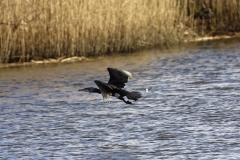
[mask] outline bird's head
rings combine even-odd
[[[91,90],[89,86],[88,88],[80,89],[77,91],[90,92],[90,91]]]

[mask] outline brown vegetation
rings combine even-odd
[[[225,35],[234,34],[234,32],[239,32],[240,30],[240,1],[238,0],[220,0],[222,1],[214,0],[185,0],[188,1],[187,8],[187,17],[188,17],[184,22],[185,26],[187,26],[189,30],[193,31],[196,35],[201,36],[206,36]],[[213,13],[213,16],[208,18],[202,18],[195,15],[200,14],[202,10],[209,11]]]
[[[220,1],[216,0],[148,0],[100,0],[57,0],[53,1],[39,0],[19,0],[15,1],[5,0],[0,0],[0,63],[17,62],[24,62],[34,60],[40,60],[50,58],[81,56],[95,56],[117,52],[128,52],[144,48],[159,47],[165,48],[182,41],[186,36],[191,37],[196,37],[206,35],[213,35],[220,32],[239,31],[240,21],[240,4],[239,0],[224,0]],[[199,18],[195,16],[201,9],[201,7],[211,8],[214,14],[214,18],[207,19]]]

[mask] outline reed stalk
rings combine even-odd
[[[129,52],[151,47],[167,48],[181,41],[185,35],[183,34],[186,29],[192,30],[196,34],[203,32],[204,34],[215,31],[239,31],[240,10],[239,0],[224,0],[220,2],[217,0],[203,0],[206,6],[211,7],[215,14],[215,18],[208,20],[197,20],[193,18],[196,8],[196,4],[198,0],[152,0],[148,1],[144,0],[103,0],[99,1],[95,0],[56,0],[52,1],[42,0],[19,0],[15,1],[9,0],[0,0],[0,63],[19,62],[24,62],[32,60],[39,60],[47,58],[69,57],[76,56],[97,56],[105,54]],[[205,23],[210,24],[210,29],[206,27]]]

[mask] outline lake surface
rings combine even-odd
[[[240,155],[240,39],[228,39],[208,42],[189,43],[184,46],[166,51],[154,50],[126,55],[108,56],[85,62],[65,64],[58,64],[38,65],[26,67],[4,68],[0,69],[0,159],[122,159],[126,160],[165,159],[239,159]],[[96,87],[94,80],[108,81],[107,66],[131,71],[134,77],[126,85],[127,90],[135,90],[143,93],[143,98],[131,105],[126,104],[112,97],[110,103],[104,103],[100,94],[81,93],[77,90],[89,86]]]

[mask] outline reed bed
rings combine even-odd
[[[239,32],[240,30],[240,1],[238,0],[220,0],[222,1],[216,0],[185,0],[187,4],[183,5],[187,8],[183,8],[183,12],[187,12],[187,16],[184,22],[183,23],[192,31],[197,35],[200,36],[208,36],[232,34],[235,32]],[[193,16],[200,11],[203,7],[206,9],[211,9],[214,15],[213,17],[208,19],[208,18],[204,19],[196,18]]]
[[[205,0],[203,3],[212,7],[217,18],[206,21],[193,19],[193,15],[197,5],[195,5],[197,0],[152,0],[148,1],[144,0],[103,0],[99,1],[95,0],[57,0],[53,1],[41,0],[19,0],[15,1],[9,0],[0,0],[0,7],[1,12],[0,17],[0,63],[19,62],[26,62],[32,60],[39,60],[49,58],[81,56],[97,56],[105,54],[128,52],[139,50],[145,48],[150,48],[154,47],[167,48],[183,40],[185,30],[191,30],[197,34],[200,32],[207,32],[215,30],[228,30],[239,31],[239,0],[223,0],[220,2],[217,0]],[[210,23],[213,27],[208,30],[204,28],[204,23]]]

